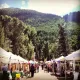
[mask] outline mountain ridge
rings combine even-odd
[[[80,11],[74,11],[76,12],[72,12],[68,14],[67,14],[64,16],[63,17],[66,22],[73,22],[80,23]]]
[[[13,8],[3,8],[5,9],[0,9],[0,15],[8,15],[12,17],[16,17],[23,21],[25,23],[30,25],[34,27],[43,26],[44,23],[44,25],[50,22],[51,25],[53,23],[50,21],[55,20],[61,19],[63,18],[57,15],[51,14],[49,14],[43,13],[32,10],[26,10],[15,8],[11,9]]]

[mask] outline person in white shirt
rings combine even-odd
[[[75,70],[73,73],[73,77],[74,76],[73,80],[78,80],[79,72],[79,67],[77,66],[76,65]]]

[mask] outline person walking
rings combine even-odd
[[[41,64],[42,69],[42,71],[44,67],[44,63]]]
[[[2,72],[3,70],[2,79],[0,80],[9,80],[9,75],[7,71],[8,71],[8,69],[6,65],[2,66]]]
[[[35,69],[34,65],[32,64],[30,68],[31,76],[32,77],[34,77],[34,73]]]
[[[37,69],[37,72],[39,72],[39,64],[36,65]]]
[[[56,76],[57,69],[57,65],[55,61],[54,64],[54,72]]]
[[[76,65],[75,70],[73,73],[73,80],[80,80],[80,77],[79,66],[77,66]]]

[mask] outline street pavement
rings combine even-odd
[[[45,72],[42,70],[41,71],[41,67],[40,66],[39,73],[35,73],[34,76],[35,77],[29,78],[26,79],[25,77],[21,80],[58,80],[57,77],[56,77],[52,75],[49,74],[51,73]]]

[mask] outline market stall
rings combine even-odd
[[[72,62],[73,68],[73,70],[75,70],[75,66],[78,65],[76,66],[80,66],[80,50],[76,50],[78,51],[73,52],[67,56],[65,57],[66,61]],[[76,63],[77,63],[78,64],[76,64]]]
[[[72,52],[72,53],[65,57],[65,78],[66,80],[69,76],[72,80],[72,75],[71,74],[75,73],[75,68],[77,67],[79,67],[79,68],[78,69],[79,72],[80,70],[80,69],[79,70],[80,67],[80,55],[80,50],[79,50]],[[79,63],[77,66],[76,64],[76,62]],[[67,65],[67,63],[68,63],[68,64]],[[71,67],[71,65],[72,65],[72,66]]]

